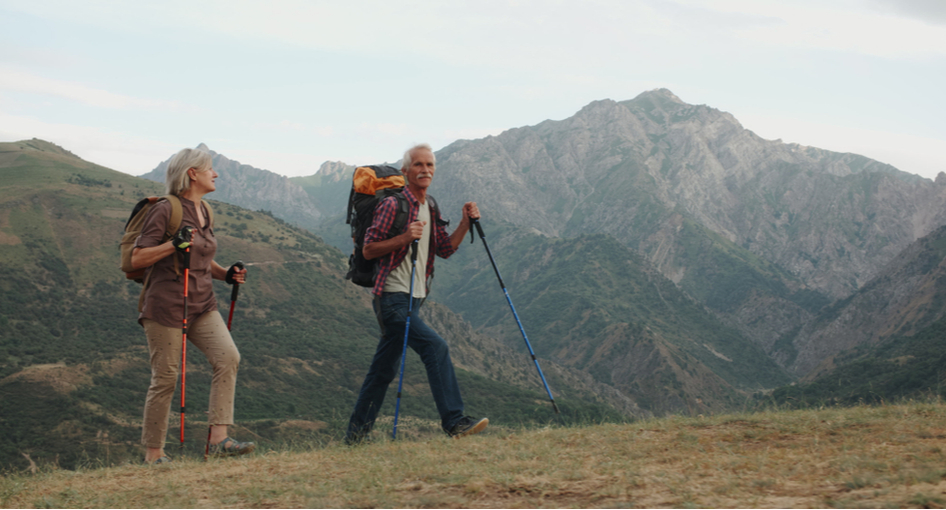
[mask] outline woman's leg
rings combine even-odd
[[[208,420],[211,425],[211,443],[215,444],[227,438],[227,426],[234,423],[235,388],[239,362],[241,358],[238,350],[219,312],[215,310],[204,314],[197,318],[189,329],[188,337],[196,347],[202,351],[212,366],[212,377]]]
[[[153,461],[162,456],[167,434],[171,401],[175,390],[179,372],[179,364],[181,349],[181,329],[165,327],[152,320],[143,319],[142,323],[144,327],[148,344],[152,374],[145,404],[142,429],[142,444],[147,448],[146,461]]]

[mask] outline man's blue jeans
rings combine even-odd
[[[352,441],[366,436],[371,429],[385,397],[388,387],[398,374],[404,341],[404,332],[408,309],[408,293],[385,293],[374,299],[373,306],[382,329],[379,344],[350,419],[346,437]],[[423,300],[414,298],[408,341],[409,347],[419,354],[425,366],[431,390],[445,431],[449,431],[462,417],[464,408],[448,347],[445,341],[419,317],[419,309]]]

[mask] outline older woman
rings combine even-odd
[[[215,190],[215,173],[209,153],[193,149],[183,149],[172,158],[168,167],[166,181],[167,193],[179,198],[182,208],[181,230],[169,240],[166,233],[172,210],[171,202],[162,199],[149,211],[132,254],[132,265],[136,268],[151,268],[147,281],[139,321],[146,333],[152,369],[152,375],[144,410],[142,442],[147,449],[145,463],[163,463],[171,460],[164,452],[171,402],[178,377],[182,346],[182,322],[184,318],[182,251],[190,247],[187,319],[187,339],[205,354],[213,369],[209,413],[211,454],[215,456],[242,455],[255,449],[255,443],[236,441],[228,436],[227,429],[233,422],[236,378],[240,355],[218,310],[211,279],[245,283],[246,269],[224,268],[213,260],[217,244],[203,196]]]

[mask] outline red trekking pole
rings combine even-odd
[[[184,282],[183,297],[182,349],[181,360],[181,384],[180,407],[180,446],[183,451],[184,445],[185,405],[186,383],[186,349],[188,322],[188,294],[189,274],[190,252],[190,244],[192,233],[191,227],[185,227],[180,231],[187,237],[184,237],[186,244],[183,254]]]
[[[237,300],[239,291],[239,283],[233,280],[232,284],[233,288],[231,294],[231,298],[229,314],[227,325],[228,331],[232,330],[231,326],[235,304]],[[231,266],[240,270],[244,270],[245,266],[242,261],[238,261]]]

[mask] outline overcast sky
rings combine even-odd
[[[204,143],[231,159],[286,175],[311,175],[327,159],[360,165],[397,160],[409,145],[426,141],[438,149],[460,138],[479,138],[511,128],[567,118],[595,99],[628,100],[647,90],[665,87],[690,104],[704,104],[732,113],[745,127],[766,138],[865,155],[931,179],[946,166],[946,0],[770,0],[432,1],[159,1],[155,2],[0,0],[0,142],[38,137],[60,145],[87,160],[134,175],[147,172],[181,148]]]

